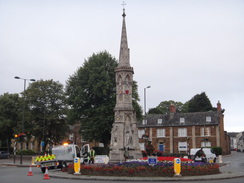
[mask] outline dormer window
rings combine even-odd
[[[147,120],[145,119],[143,119],[142,124],[145,124],[143,125],[147,124]]]
[[[158,119],[157,123],[160,124],[162,124],[162,119]]]
[[[211,122],[211,116],[207,116],[206,118],[206,122]]]
[[[185,118],[180,118],[180,124],[184,124],[185,122]]]

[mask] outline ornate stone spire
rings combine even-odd
[[[132,157],[136,159],[141,158],[142,154],[141,155],[141,150],[139,144],[138,130],[137,126],[136,113],[134,110],[132,103],[132,95],[133,77],[133,73],[134,75],[133,69],[130,65],[129,56],[129,52],[127,40],[125,18],[125,10],[123,7],[123,15],[122,13],[123,18],[121,40],[120,49],[119,62],[118,67],[115,68],[116,78],[115,77],[116,83],[116,105],[114,109],[115,115],[115,119],[111,133],[110,154],[110,161],[115,162],[122,161],[126,157]],[[124,2],[122,5],[125,6]]]
[[[127,67],[130,66],[129,50],[128,46],[127,35],[126,29],[125,16],[126,16],[125,12],[125,8],[123,8],[123,12],[122,16],[123,16],[122,28],[121,39],[120,52],[119,59],[119,63],[118,67],[127,66]],[[123,7],[125,5],[124,1],[123,3]]]

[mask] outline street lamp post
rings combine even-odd
[[[22,133],[21,131],[22,135],[24,132],[24,128],[25,114],[25,97],[26,83],[27,80],[32,81],[33,81],[34,83],[35,79],[29,79],[21,78],[17,76],[13,77],[16,79],[20,79],[24,81],[24,90],[23,95],[24,99],[23,104],[23,109],[22,124],[21,123]],[[20,160],[20,164],[22,164],[22,155],[23,143],[21,146]]]
[[[151,88],[151,86],[146,86],[148,87],[144,88],[144,116],[146,120],[146,89]]]

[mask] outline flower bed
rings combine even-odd
[[[174,171],[174,166],[172,161],[160,161],[154,166],[149,166],[147,162],[145,161],[132,161],[130,162],[122,163],[118,163],[103,165],[94,164],[90,165],[81,165],[81,175],[105,176],[124,176],[157,177],[171,177],[175,174]],[[184,176],[207,175],[212,174],[216,174],[220,173],[219,170],[219,166],[218,164],[214,164],[199,162],[193,162],[185,161],[187,162],[182,162],[181,171],[181,175]]]
[[[177,157],[157,157],[157,160],[160,161],[172,161],[173,162],[175,158],[179,158]],[[180,158],[181,160],[181,162],[191,162],[194,160],[185,158]],[[149,157],[144,157],[139,160],[147,160],[148,158]]]

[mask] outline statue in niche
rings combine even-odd
[[[115,126],[112,132],[114,135],[115,136],[119,135],[118,134],[117,131],[118,129],[117,128],[119,127]]]
[[[116,126],[114,126],[111,133],[113,137],[111,140],[110,146],[111,145],[112,146],[116,146],[117,145],[118,131],[118,127]]]
[[[116,112],[115,119],[116,120],[120,120],[121,116],[120,117],[119,112]],[[117,126],[116,127],[117,129]]]
[[[130,130],[130,126],[128,122],[126,122],[125,131],[125,143],[126,147],[128,147],[133,144],[132,133],[131,128]]]
[[[119,82],[118,80],[119,85],[118,83],[118,89],[119,99],[121,102],[122,98],[123,91],[122,84],[122,80],[121,76],[118,78]]]

